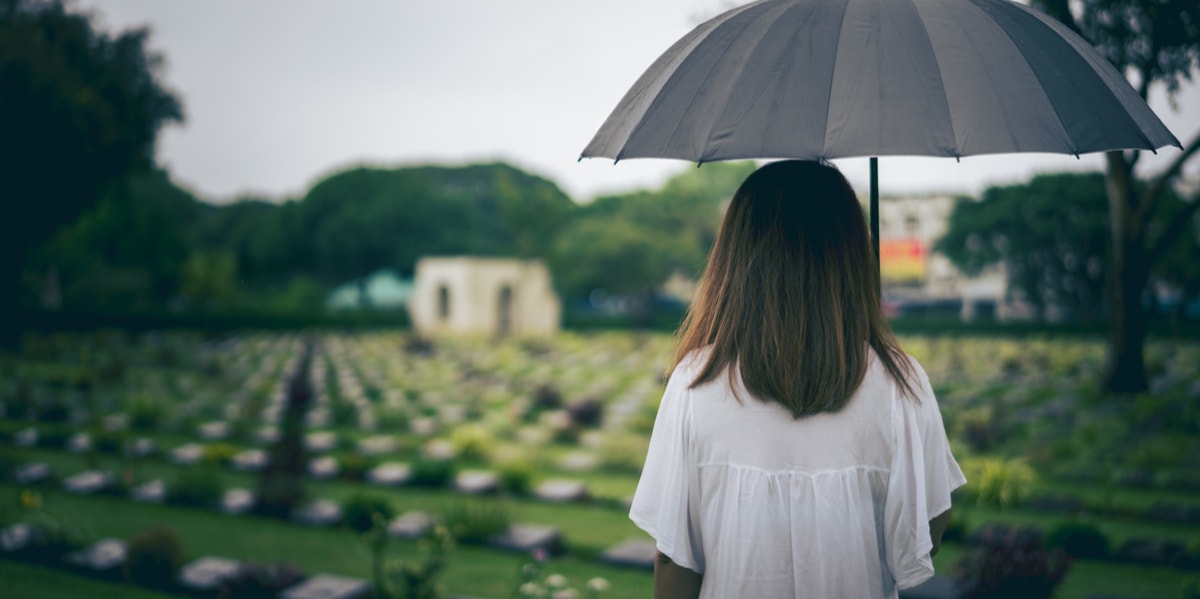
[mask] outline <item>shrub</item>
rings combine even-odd
[[[303,571],[296,566],[288,563],[262,564],[244,561],[233,575],[222,580],[219,586],[218,596],[224,599],[256,599],[277,597],[284,590],[300,582],[306,577]]]
[[[1200,578],[1191,578],[1182,582],[1180,589],[1180,599],[1200,599]]]
[[[418,557],[410,561],[396,561],[388,564],[388,578],[387,589],[378,589],[378,595],[403,599],[435,599],[444,596],[444,591],[437,583],[437,578],[446,566],[449,554],[454,549],[454,538],[444,526],[435,526],[418,542]]]
[[[1060,549],[1046,551],[1040,531],[1033,528],[1012,528],[1005,526],[988,526],[978,532],[979,548],[966,553],[956,564],[957,577],[966,599],[996,599],[1014,597],[1026,599],[1042,599],[1050,597],[1054,589],[1066,575],[1072,559]]]
[[[91,432],[93,446],[97,452],[110,455],[114,455],[120,453],[124,445],[125,439],[125,433],[118,431],[111,431],[99,429]]]
[[[562,395],[553,385],[545,384],[538,387],[533,394],[532,403],[532,411],[537,411],[557,409],[562,406]]]
[[[975,497],[977,504],[1003,508],[1016,506],[1025,498],[1029,496],[1036,479],[1035,471],[1022,459],[972,458],[963,460],[963,468],[968,480],[967,493]]]
[[[164,416],[164,411],[160,403],[144,398],[140,398],[132,402],[128,409],[129,417],[129,425],[131,430],[141,432],[153,432],[157,430]]]
[[[1053,527],[1047,535],[1045,542],[1048,549],[1061,549],[1073,559],[1104,559],[1110,555],[1110,539],[1094,525],[1072,520],[1067,520]]]
[[[65,447],[68,441],[76,432],[65,426],[58,425],[56,426],[43,426],[38,428],[38,445],[42,447],[54,449],[61,449]]]
[[[608,469],[621,472],[639,473],[644,463],[649,444],[648,439],[640,436],[628,435],[623,436],[611,435],[603,440],[600,449],[601,465]]]
[[[239,448],[227,443],[219,442],[206,445],[204,449],[204,462],[215,466],[228,467],[232,462],[233,457],[239,453]]]
[[[507,506],[497,501],[467,501],[452,504],[444,515],[446,526],[458,541],[464,544],[486,544],[490,538],[506,529],[512,520]]]
[[[360,492],[350,497],[343,506],[343,512],[345,523],[351,528],[359,532],[367,532],[373,528],[376,514],[386,522],[390,522],[396,512],[386,497],[378,495]]]
[[[83,547],[85,543],[85,536],[78,527],[70,524],[41,509],[41,498],[35,493],[26,491],[21,494],[21,503],[26,512],[21,515],[20,519],[31,526],[32,531],[30,543],[23,552],[27,558],[42,563],[57,563],[62,556],[69,552]]]
[[[991,405],[987,405],[962,411],[955,420],[956,436],[964,439],[972,451],[984,452],[998,445],[1002,440],[1002,431],[1000,425],[1000,419]]]
[[[174,531],[162,526],[154,526],[143,530],[129,539],[124,570],[126,578],[132,582],[155,588],[166,588],[171,586],[183,562],[183,551],[182,544]]]
[[[587,427],[599,427],[603,418],[603,405],[598,399],[585,399],[580,401],[573,403],[567,407],[571,420],[576,426]]]
[[[215,505],[220,499],[224,490],[222,481],[218,472],[210,466],[185,470],[180,473],[174,485],[168,487],[167,501],[178,505],[200,507],[210,507]]]
[[[469,424],[455,428],[451,435],[451,444],[454,448],[456,455],[469,460],[479,460],[486,459],[494,447],[495,441],[489,432],[482,426]]]
[[[457,469],[454,460],[429,458],[419,458],[412,463],[412,473],[411,484],[418,486],[437,488],[445,487],[449,482],[453,480]]]
[[[356,481],[362,481],[368,472],[377,465],[377,460],[369,458],[357,453],[347,453],[339,458],[341,468],[340,475],[347,480]]]
[[[503,492],[519,496],[527,495],[531,487],[534,469],[531,463],[523,459],[514,459],[500,464],[498,470],[500,487]]]

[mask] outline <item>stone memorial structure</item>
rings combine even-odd
[[[422,334],[433,335],[444,333],[529,334],[552,334],[559,330],[561,322],[561,301],[553,290],[548,270],[542,262],[507,259],[460,257],[429,257],[417,261],[415,290],[408,308],[413,327]]]

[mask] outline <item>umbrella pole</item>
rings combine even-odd
[[[870,222],[872,243],[876,260],[878,278],[882,292],[882,284],[880,260],[879,219],[878,158],[872,156],[869,160],[870,186],[869,185],[870,202]]]

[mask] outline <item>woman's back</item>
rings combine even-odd
[[[677,366],[668,385],[655,426],[651,449],[631,511],[632,519],[656,538],[660,550],[678,564],[704,574],[701,597],[895,597],[898,587],[912,586],[932,574],[928,520],[950,508],[950,490],[962,483],[962,475],[951,458],[936,403],[920,368],[920,403],[903,397],[878,360],[873,359],[859,389],[840,411],[797,419],[780,403],[755,400],[739,382],[723,375],[689,389],[708,355],[696,351]]]

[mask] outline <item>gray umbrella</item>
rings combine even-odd
[[[628,91],[580,157],[636,158],[661,157],[703,162],[752,158],[827,159],[856,156],[871,156],[871,214],[873,238],[878,245],[876,157],[892,155],[961,156],[1015,152],[1082,153],[1122,149],[1154,149],[1181,145],[1129,84],[1095,49],[1059,22],[1027,6],[1004,0],[761,0],[723,13],[696,28],[661,55]]]

